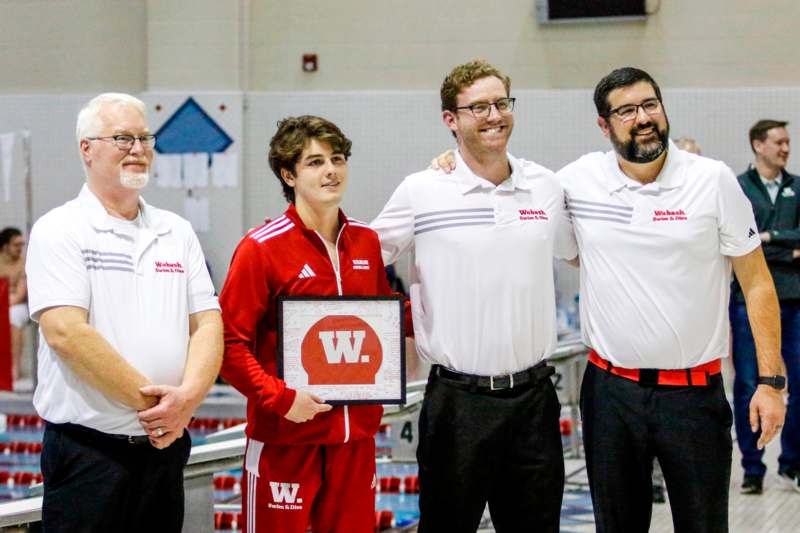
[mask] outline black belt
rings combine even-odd
[[[494,376],[484,376],[467,374],[454,371],[440,365],[433,365],[431,369],[431,375],[462,385],[467,386],[476,391],[496,391],[513,389],[525,385],[547,378],[555,373],[555,369],[547,365],[545,361],[541,361],[537,365],[517,373]]]
[[[140,445],[149,443],[149,437],[146,435],[132,435],[110,434],[103,432],[84,426],[76,424],[68,423],[59,424],[47,422],[47,427],[67,433],[88,436],[101,439],[108,439],[117,442],[126,442],[133,445]]]

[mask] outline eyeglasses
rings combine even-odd
[[[147,135],[138,136],[126,135],[118,135],[103,137],[88,137],[87,140],[98,140],[111,141],[121,150],[128,151],[132,149],[137,139],[143,147],[148,148],[154,147],[156,140],[156,136],[152,134]]]
[[[617,116],[621,121],[626,122],[634,120],[638,113],[638,109],[641,107],[647,115],[652,116],[659,114],[661,110],[661,102],[656,98],[652,98],[646,100],[639,104],[629,104],[623,105],[609,111],[606,117],[608,117],[613,114]]]
[[[490,116],[493,105],[499,113],[510,113],[514,110],[515,98],[509,97],[505,97],[491,103],[485,102],[480,102],[466,106],[456,107],[456,110],[460,110],[469,109],[475,118],[485,118]]]

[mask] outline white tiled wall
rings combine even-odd
[[[642,66],[666,87],[792,86],[800,83],[800,47],[796,46],[796,29],[800,6],[795,0],[652,0],[648,3],[655,12],[644,21],[541,25],[536,21],[534,0],[505,0],[493,3],[482,0],[291,0],[1,0],[0,15],[0,92],[87,92],[105,90],[244,90],[267,91],[296,90],[437,90],[442,78],[454,65],[476,57],[486,58],[512,75],[516,88],[590,88],[612,68],[627,65]],[[318,53],[320,71],[311,74],[300,71],[303,53]]]

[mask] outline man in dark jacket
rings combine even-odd
[[[779,477],[800,493],[800,380],[800,228],[800,177],[788,173],[785,169],[790,151],[790,140],[785,121],[760,120],[750,129],[749,136],[756,162],[738,180],[752,205],[765,256],[779,297],[781,313],[782,352],[787,371],[789,397],[784,428],[781,435],[782,452],[779,458]],[[733,335],[733,360],[736,371],[734,387],[734,409],[737,438],[742,455],[742,465],[744,469],[743,494],[762,494],[766,467],[762,461],[763,451],[756,446],[760,434],[752,430],[749,408],[750,399],[760,382],[754,345],[741,288],[734,281],[730,311],[730,316]]]

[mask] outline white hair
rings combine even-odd
[[[107,105],[114,105],[131,106],[140,112],[146,118],[146,105],[139,99],[131,95],[122,93],[104,93],[95,97],[84,106],[79,113],[77,118],[76,133],[77,141],[80,145],[81,140],[91,136],[98,136],[103,126],[101,118],[101,112],[103,107]]]

